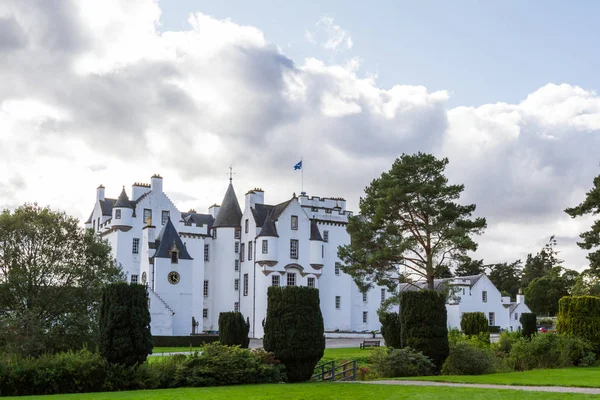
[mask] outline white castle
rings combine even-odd
[[[221,204],[211,206],[206,214],[179,211],[163,191],[163,178],[154,174],[150,184],[134,183],[129,198],[124,187],[117,199],[105,197],[105,188],[101,185],[97,188],[96,204],[86,226],[110,242],[114,257],[126,275],[128,282],[147,285],[150,298],[151,328],[153,335],[182,335],[217,330],[219,314],[226,311],[239,311],[250,320],[250,337],[262,338],[267,306],[267,290],[269,286],[305,286],[319,288],[321,308],[326,331],[357,332],[379,330],[381,325],[376,312],[386,295],[386,289],[377,287],[365,293],[361,293],[351,277],[340,270],[340,261],[337,255],[338,246],[351,242],[345,227],[352,212],[345,210],[346,202],[343,198],[308,197],[305,193],[275,205],[264,204],[264,191],[257,188],[246,193],[243,212],[240,207],[231,180]]]

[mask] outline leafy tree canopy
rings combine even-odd
[[[560,265],[563,261],[558,259],[558,251],[555,250],[554,246],[556,246],[557,242],[553,234],[545,245],[541,251],[534,256],[530,254],[528,255],[522,275],[522,281],[521,283],[522,287],[527,287],[532,280],[545,276],[550,273],[552,269]]]
[[[341,268],[353,277],[358,286],[363,290],[370,288],[374,283],[394,289],[400,280],[399,267],[411,280],[425,279],[432,290],[435,273],[446,267],[450,261],[468,251],[474,251],[478,247],[471,235],[481,234],[486,226],[485,218],[472,218],[476,205],[460,205],[457,201],[464,189],[464,185],[450,185],[444,173],[449,159],[438,159],[429,154],[418,153],[414,155],[403,155],[393,163],[391,170],[374,179],[365,190],[365,196],[359,200],[360,215],[349,218],[347,229],[351,237],[351,244],[339,247],[338,254],[345,265]]]
[[[473,260],[468,256],[464,255],[460,255],[456,261],[457,265],[455,271],[455,276],[466,276],[479,275],[486,272],[486,268],[483,263],[483,260]]]
[[[91,232],[80,228],[78,220],[62,212],[40,207],[35,204],[26,204],[11,212],[5,209],[0,215],[0,348],[7,352],[25,355],[38,355],[44,352],[52,352],[80,348],[85,344],[91,347],[95,345],[97,338],[97,316],[103,285],[121,279],[120,271],[111,259],[110,246]]]
[[[521,276],[523,267],[521,260],[517,260],[511,263],[501,263],[490,265],[490,271],[489,278],[499,291],[504,292],[513,298],[515,298],[521,286]]]
[[[532,311],[539,314],[543,314],[553,316],[557,314],[559,301],[563,296],[569,295],[578,275],[576,271],[568,270],[561,267],[555,267],[545,275],[530,282],[525,291],[525,297],[526,303]]]

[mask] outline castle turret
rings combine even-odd
[[[124,228],[126,230],[130,229],[132,225],[133,211],[133,207],[132,203],[129,199],[125,190],[124,185],[122,191],[113,207],[112,214],[112,225],[116,227]]]

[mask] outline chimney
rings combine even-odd
[[[262,189],[258,188],[254,188],[246,193],[245,198],[245,207],[246,209],[253,208],[255,204],[264,204],[264,192]]]
[[[516,303],[518,304],[525,303],[524,299],[524,295],[523,294],[522,289],[519,289],[518,293],[516,297]]]
[[[163,181],[161,176],[157,174],[154,174],[151,178],[151,190],[156,193],[162,193],[163,189]]]
[[[105,200],[105,188],[102,184],[98,186],[97,191],[97,201],[104,200]]]
[[[212,217],[216,219],[217,216],[220,208],[220,206],[216,204],[213,204],[213,205],[209,207],[209,213]]]

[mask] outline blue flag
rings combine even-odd
[[[298,163],[294,165],[294,170],[298,170],[300,169],[301,171],[302,167],[302,161],[298,162]]]

